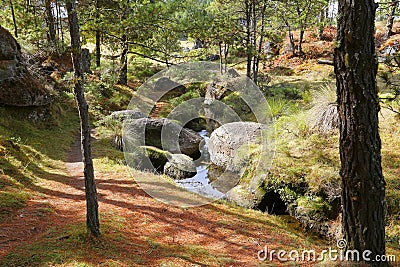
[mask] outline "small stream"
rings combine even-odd
[[[204,139],[204,145],[201,150],[201,157],[195,161],[197,168],[196,166],[197,173],[194,177],[181,180],[175,181],[180,187],[187,189],[187,190],[210,198],[219,199],[224,198],[225,194],[219,191],[212,186],[210,181],[208,177],[208,167],[210,163],[208,151],[208,145],[209,139],[207,130],[203,130],[197,133]]]

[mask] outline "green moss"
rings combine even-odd
[[[315,196],[304,196],[297,199],[297,209],[304,213],[308,214],[308,216],[310,216],[318,218],[322,220],[325,219],[326,214],[328,214],[332,208],[329,202],[321,197]]]
[[[9,192],[11,191],[5,192],[1,192],[0,190],[0,212],[8,211],[14,209],[23,208],[21,207],[25,206],[26,202],[29,198],[28,194],[24,192]]]

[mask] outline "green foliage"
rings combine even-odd
[[[283,98],[277,97],[272,97],[267,100],[271,110],[272,116],[276,118],[280,117],[280,116],[293,114],[298,112],[299,108],[299,106],[297,102]]]
[[[329,214],[332,208],[331,203],[330,203],[325,199],[321,197],[317,196],[305,195],[307,196],[300,197],[297,201],[297,209],[313,217],[314,219],[321,220],[325,219],[327,214]]]
[[[194,85],[189,85],[185,88],[187,88],[187,92],[177,97],[170,99],[159,114],[160,117],[167,117],[175,107],[176,107],[188,100],[201,97],[200,96],[201,90],[201,86],[196,84],[192,84]],[[189,108],[193,108],[191,107],[186,107]]]
[[[100,78],[92,76],[90,80],[88,79],[85,85],[86,95],[87,100],[90,101],[89,111],[91,116],[93,117],[95,121],[101,120],[105,116],[110,114],[110,112],[115,111],[122,110],[126,109],[133,95],[133,91],[128,87],[114,85],[112,82],[114,77],[106,75],[100,75]]]
[[[129,64],[129,69],[131,74],[130,78],[133,79],[137,79],[141,82],[145,82],[147,78],[148,78],[154,75],[163,69],[158,65],[156,65],[149,60],[135,56],[130,59]]]
[[[297,87],[283,84],[284,85],[268,87],[265,91],[265,93],[267,97],[271,97],[285,99],[291,100],[302,99],[302,94],[301,90]]]

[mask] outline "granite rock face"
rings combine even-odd
[[[173,179],[180,180],[192,177],[196,175],[196,168],[195,164],[192,159],[188,156],[183,154],[171,154],[169,157],[168,162],[165,164],[164,169],[164,174],[165,174],[173,178]]]
[[[21,53],[21,47],[11,33],[4,28],[0,26],[0,104],[15,106],[43,106],[49,104],[52,100],[49,87],[46,87],[46,83],[38,76],[33,74],[28,68],[29,64],[25,62]]]
[[[125,125],[126,129],[127,138],[131,137],[136,140],[139,135],[144,137],[145,144],[138,144],[141,145],[153,146],[175,154],[184,154],[196,159],[200,156],[199,145],[203,139],[199,134],[192,130],[185,128],[174,122],[168,119],[141,118],[141,119],[132,120],[128,125]]]
[[[230,171],[240,171],[241,166],[238,166],[238,161],[237,160],[241,151],[241,147],[252,144],[260,144],[262,135],[263,125],[258,123],[250,122],[234,122],[225,124],[214,131],[211,135],[209,145],[210,160],[216,165],[222,168],[225,168]]]

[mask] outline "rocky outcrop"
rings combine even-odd
[[[21,47],[12,35],[7,30],[0,26],[0,104],[16,106],[41,106],[49,104],[52,100],[51,94],[42,79],[38,76],[33,75],[27,66],[28,66],[21,53]]]
[[[164,174],[165,174],[173,178],[173,179],[180,180],[192,177],[196,175],[196,167],[193,161],[189,156],[182,154],[170,154],[168,158],[168,162],[165,164],[164,169]]]
[[[196,159],[200,156],[199,146],[202,140],[203,140],[200,135],[192,130],[185,128],[174,122],[168,119],[159,119],[143,118],[141,119],[133,120],[129,125],[125,125],[126,129],[127,129],[126,134],[130,136],[134,139],[139,135],[145,134],[144,138],[145,140],[145,145],[152,146],[168,151],[175,154],[184,154]]]
[[[239,148],[252,144],[261,144],[263,125],[258,123],[250,122],[234,122],[232,123],[224,124],[212,133],[210,138],[209,145],[210,160],[219,167],[225,168],[230,171],[234,171],[239,172],[243,167],[239,158],[247,155],[240,155],[243,151]]]

